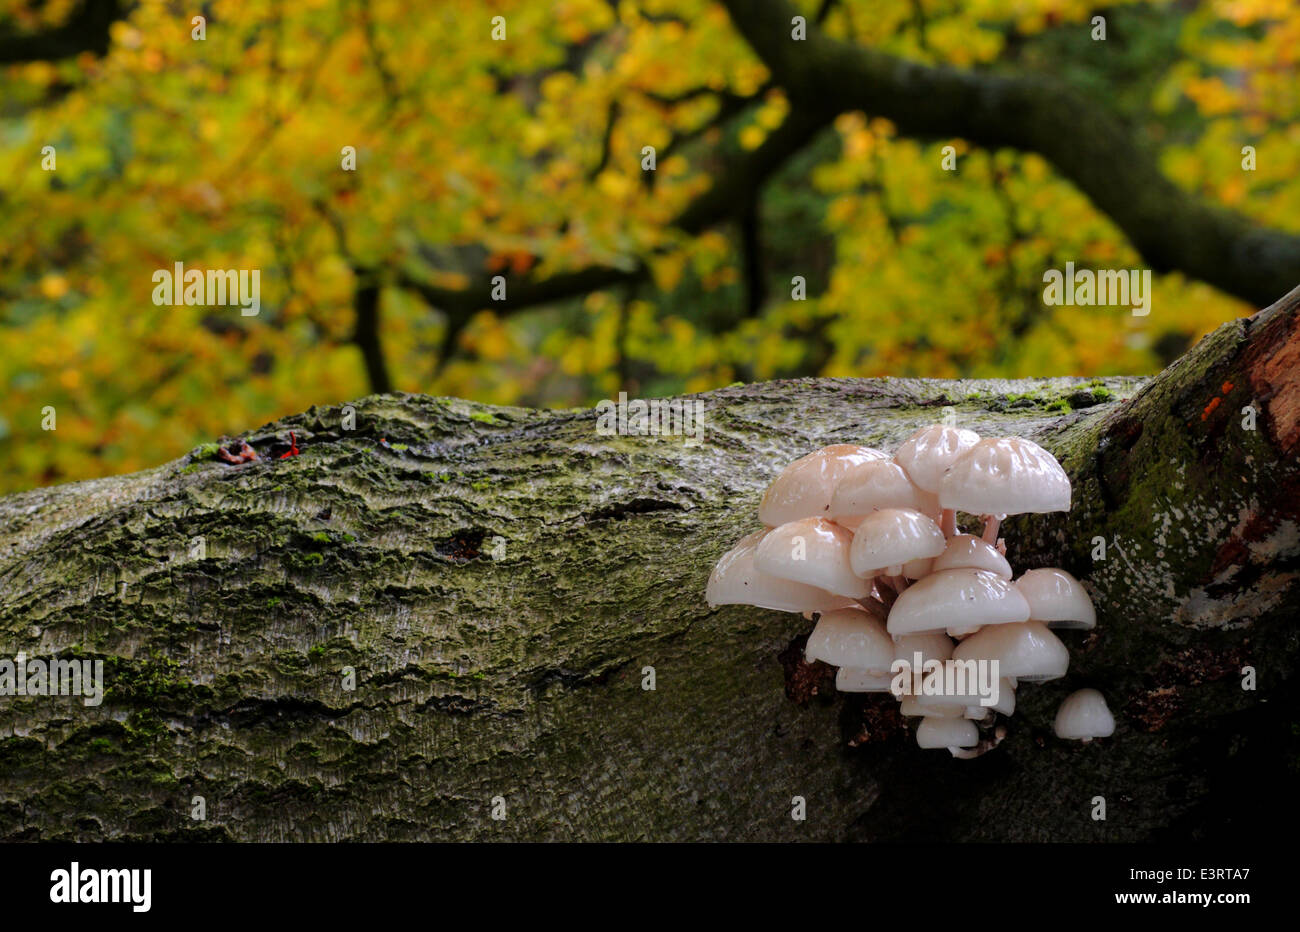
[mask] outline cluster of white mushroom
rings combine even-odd
[[[720,559],[708,582],[709,605],[742,604],[818,617],[805,649],[806,659],[837,666],[836,689],[848,692],[891,692],[901,703],[901,714],[920,717],[915,737],[922,748],[947,748],[960,757],[976,756],[1000,741],[1006,729],[996,728],[982,741],[978,725],[993,726],[997,714],[1012,715],[1018,684],[1061,678],[1068,668],[1068,650],[1052,629],[1090,629],[1096,626],[1095,608],[1079,581],[1062,569],[1032,569],[1015,580],[998,527],[1008,515],[1070,510],[1070,479],[1050,452],[1021,437],[981,438],[973,431],[934,424],[916,432],[891,456],[879,450],[855,445],[834,445],[805,456],[787,467],[764,494],[758,516],[766,528],[744,538]],[[954,695],[925,687],[914,660],[983,661],[1000,676],[997,702],[990,707],[972,692]],[[1083,740],[1110,735],[1115,725],[1100,693],[1083,689],[1066,700],[1055,723],[1058,736]],[[955,521],[958,511],[984,518],[982,535],[963,534]],[[891,674],[900,658],[912,666],[914,677]]]

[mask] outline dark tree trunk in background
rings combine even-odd
[[[69,697],[0,699],[0,837],[17,838],[436,839],[873,839],[1104,840],[1239,837],[1287,822],[1295,803],[1260,791],[1272,777],[1296,774],[1293,695],[1300,585],[1300,339],[1296,291],[1265,313],[1225,325],[1155,379],[1023,381],[799,380],[708,392],[705,441],[597,435],[593,411],[535,411],[400,394],[357,401],[355,430],[344,430],[345,409],[313,409],[250,435],[260,451],[295,430],[302,455],[232,467],[197,454],[148,472],[21,493],[0,500],[0,629],[6,650],[40,656],[73,651],[106,659],[107,698],[95,709]],[[945,407],[980,432],[1028,435],[1055,451],[1075,480],[1072,512],[1004,524],[1014,566],[1061,565],[1086,581],[1100,610],[1095,633],[1064,632],[1072,663],[1065,680],[1022,687],[1006,741],[973,762],[918,748],[885,701],[835,695],[821,671],[798,662],[797,642],[812,626],[797,615],[703,604],[705,577],[720,554],[755,526],[760,491],[790,459],[826,443],[854,440],[890,448]],[[1119,723],[1114,737],[1088,746],[1055,740],[1049,728],[1058,701],[1085,684],[1104,691]],[[807,821],[790,819],[792,796],[807,800]],[[1106,797],[1107,820],[1090,819],[1093,796]],[[190,819],[193,796],[205,797],[207,820]],[[1245,665],[1257,669],[1258,690],[1241,689]],[[642,690],[643,668],[653,666],[658,689]],[[506,819],[491,819],[493,797],[503,797]],[[1256,409],[1256,430],[1242,428],[1245,406]],[[1092,560],[1094,537],[1106,541],[1105,560]],[[206,539],[206,558],[190,555],[194,537]],[[355,690],[343,689],[343,668],[355,668]]]

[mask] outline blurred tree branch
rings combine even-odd
[[[1160,171],[1155,155],[1109,109],[1043,77],[1011,77],[918,64],[830,37],[811,27],[805,41],[791,40],[791,20],[798,11],[785,0],[723,0],[736,26],[791,99],[794,112],[858,111],[890,119],[902,134],[922,138],[962,138],[989,149],[1009,147],[1042,155],[1118,225],[1156,273],[1178,271],[1262,307],[1286,293],[1300,276],[1300,236],[1262,227],[1243,215],[1208,204],[1176,185]]]
[[[438,287],[405,270],[397,272],[394,284],[417,293],[431,306],[447,314],[450,334],[458,334],[476,311],[489,308],[500,316],[620,285],[636,284],[648,278],[649,268],[641,258],[623,266],[601,265],[557,274],[543,279],[517,277],[508,281],[505,299],[492,299],[494,275],[478,274],[463,288]],[[743,222],[747,212],[752,210],[758,188],[833,119],[833,112],[809,109],[790,114],[755,150],[725,154],[712,186],[689,203],[676,217],[671,226],[686,234],[695,236],[720,223],[735,219]],[[443,359],[454,348],[444,342]]]
[[[102,55],[107,51],[110,41],[110,26],[125,14],[125,5],[118,0],[84,0],[65,24],[35,33],[19,34],[0,34],[0,64],[58,60],[73,57],[84,52]]]

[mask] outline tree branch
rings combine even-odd
[[[355,322],[352,340],[361,352],[371,390],[375,393],[388,393],[394,389],[382,346],[380,301],[381,291],[377,282],[361,270],[357,270],[358,284],[354,298]]]
[[[795,108],[858,110],[890,119],[904,135],[927,138],[957,136],[987,148],[1010,147],[1043,155],[1118,225],[1155,272],[1180,271],[1261,307],[1287,291],[1300,277],[1300,236],[1262,227],[1242,215],[1204,203],[1163,176],[1152,153],[1104,106],[1091,102],[1062,85],[1041,77],[1008,77],[926,66],[834,39],[811,27],[805,42],[791,41],[789,23],[796,11],[784,0],[723,0],[735,24],[792,99]]]
[[[394,282],[421,295],[426,302],[452,316],[467,316],[480,309],[489,308],[499,313],[517,311],[640,280],[648,273],[646,267],[623,268],[608,266],[594,266],[579,270],[562,273],[540,280],[507,280],[505,299],[497,300],[492,297],[494,276],[483,275],[476,278],[464,289],[453,289],[436,286],[420,280],[405,272],[398,273]]]
[[[85,0],[64,25],[33,34],[0,35],[0,64],[57,60],[69,58],[86,51],[102,57],[110,45],[110,26],[126,12],[120,0]]]
[[[714,184],[700,195],[675,218],[672,225],[689,234],[697,234],[724,220],[735,216],[756,189],[832,122],[835,112],[820,107],[802,106],[791,111],[782,124],[776,129],[755,150],[730,156],[715,174]]]
[[[740,216],[762,183],[833,120],[834,113],[809,109],[794,112],[754,150],[730,155],[716,174],[714,185],[697,197],[671,222],[674,227],[690,235],[697,235],[715,225]],[[433,286],[404,271],[398,273],[394,283],[417,292],[429,303],[451,316],[472,314],[475,310],[490,308],[498,313],[508,313],[571,298],[616,285],[642,282],[649,272],[643,262],[633,267],[597,266],[555,275],[546,279],[508,281],[506,300],[492,299],[492,275],[479,275],[463,290]]]
[[[12,655],[103,660],[103,703],[88,707],[73,697],[9,696],[0,705],[0,838],[15,840],[805,840],[1164,841],[1235,837],[1283,811],[1261,787],[1285,778],[1298,748],[1293,726],[1300,647],[1293,624],[1300,598],[1300,312],[1300,291],[1252,319],[1230,321],[1155,379],[988,381],[807,379],[736,386],[689,397],[706,407],[703,438],[606,436],[594,411],[535,411],[401,393],[308,410],[243,437],[267,455],[293,431],[303,455],[227,466],[206,450],[138,474],[47,487],[0,498],[0,635]],[[1073,479],[1070,512],[1010,518],[1004,531],[1016,569],[1058,565],[1082,579],[1098,610],[1095,631],[1062,633],[1072,657],[1064,679],[1022,688],[1005,742],[975,763],[919,750],[890,698],[834,693],[829,667],[805,664],[801,649],[811,625],[796,615],[704,603],[708,570],[737,539],[757,528],[756,506],[772,476],[795,457],[829,443],[858,442],[889,449],[951,404],[963,428],[1029,437],[1053,450]],[[1050,732],[1060,700],[1083,685],[1102,690],[1116,718],[1115,735],[1085,749]],[[817,806],[803,823],[784,815],[794,794]],[[1103,792],[1112,806],[1109,822],[1089,819],[1089,800]],[[489,818],[494,795],[506,799],[508,820]],[[1259,669],[1257,690],[1242,689],[1243,666]],[[1254,404],[1257,429],[1242,429],[1240,409]],[[658,691],[641,688],[647,665],[658,671]],[[207,819],[190,818],[194,796],[206,799]]]

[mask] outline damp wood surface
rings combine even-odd
[[[1261,314],[1223,326],[1158,377],[973,381],[809,379],[736,386],[703,394],[704,439],[599,435],[595,410],[540,411],[397,393],[356,400],[354,429],[344,429],[345,407],[319,407],[241,435],[261,456],[238,466],[219,461],[213,445],[148,472],[23,492],[0,499],[0,620],[5,656],[102,658],[107,696],[93,709],[70,697],[0,697],[0,836],[7,839],[382,840],[1186,840],[1239,837],[1295,817],[1294,805],[1253,792],[1258,780],[1298,776],[1294,673],[1300,600],[1300,505],[1297,292]],[[1099,613],[1095,632],[1063,632],[1072,659],[1065,679],[1021,688],[1005,741],[975,761],[921,749],[885,697],[835,694],[829,670],[803,664],[799,647],[813,625],[798,615],[704,603],[707,574],[722,552],[754,529],[762,490],[794,458],[830,443],[857,442],[893,450],[912,430],[941,418],[947,406],[963,428],[1029,437],[1054,452],[1073,478],[1075,507],[1067,514],[1011,518],[1002,526],[1014,570],[1058,565],[1085,581]],[[1099,688],[1117,717],[1115,736],[1085,746],[1051,736],[1054,709],[1071,690]],[[1256,668],[1258,689],[1242,690],[1242,667]],[[1107,820],[1091,819],[1094,796],[1107,799]],[[791,819],[793,797],[806,800],[806,820]],[[293,430],[299,455],[274,459],[287,446]],[[207,818],[190,818],[199,795]]]

